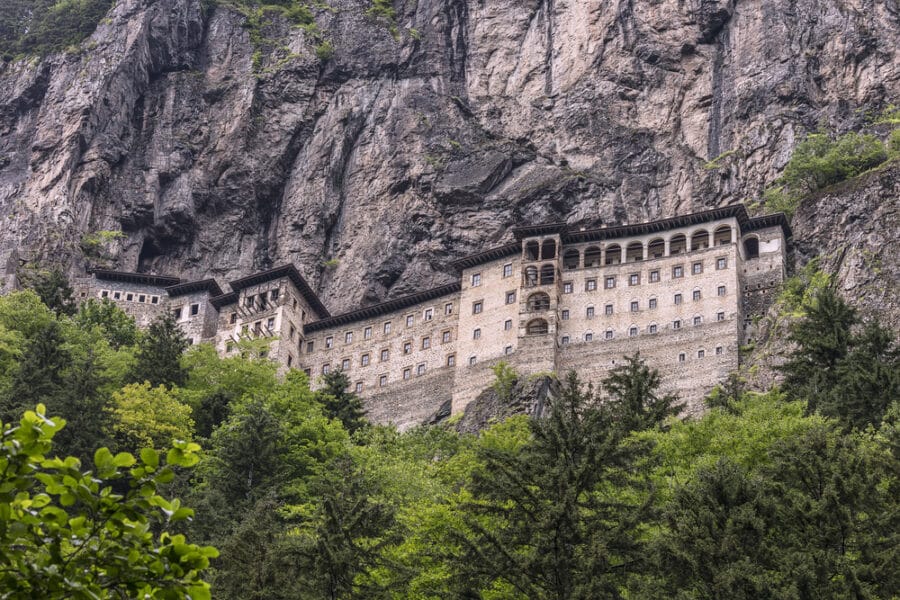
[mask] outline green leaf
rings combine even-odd
[[[135,464],[136,460],[132,454],[125,452],[121,452],[113,457],[113,464],[117,467],[130,467]]]
[[[150,448],[142,448],[140,452],[141,459],[145,465],[150,467],[157,468],[159,465],[159,454],[154,449]]]

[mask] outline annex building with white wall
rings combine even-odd
[[[189,283],[170,276],[99,270],[75,283],[78,299],[108,298],[145,325],[164,311],[171,311],[192,344],[212,343],[223,357],[238,351],[242,339],[270,339],[267,354],[284,368],[305,370],[315,385],[317,377],[339,368],[349,376],[352,390],[362,397],[371,420],[405,427],[425,421],[448,401],[457,414],[495,379],[491,367],[505,360],[522,375],[577,371],[583,380],[598,383],[624,356],[639,351],[647,363],[660,371],[665,389],[678,393],[690,412],[699,412],[706,394],[740,365],[740,346],[753,340],[753,316],[765,313],[785,275],[786,244],[792,233],[782,213],[750,218],[741,204],[647,223],[586,229],[559,223],[514,227],[513,242],[453,262],[460,279],[454,283],[332,316],[295,266],[285,265],[230,282],[226,293],[211,279]]]

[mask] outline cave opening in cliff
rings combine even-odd
[[[152,271],[152,266],[156,258],[162,255],[162,251],[156,241],[152,239],[144,239],[138,259],[137,272],[144,273],[148,273]]]

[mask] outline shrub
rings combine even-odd
[[[834,139],[823,133],[811,134],[798,145],[786,167],[781,180],[796,192],[812,192],[857,175],[884,162],[888,157],[883,143],[873,135],[851,132]]]

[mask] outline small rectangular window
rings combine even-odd
[[[449,368],[455,366],[455,355],[451,354],[447,356],[446,364]]]
[[[273,331],[275,327],[275,319],[274,317],[267,319],[267,328],[269,331]]]
[[[513,321],[511,319],[507,319],[504,323],[504,330],[507,331],[511,330],[512,328]]]
[[[382,349],[380,353],[380,358],[381,362],[385,362],[389,360],[389,350],[387,349]]]
[[[235,324],[237,321],[237,313],[231,313],[229,319],[230,324]]]
[[[717,321],[724,321],[725,319],[725,312],[723,311],[719,311],[721,312],[717,312]]]
[[[659,282],[660,280],[660,271],[658,270],[654,270],[649,272],[649,281],[652,282]]]
[[[421,345],[422,349],[429,349],[431,346],[430,337],[424,337],[423,336]]]
[[[656,334],[658,330],[658,326],[655,324],[651,324],[648,328],[648,332],[651,334]]]
[[[612,289],[616,287],[616,278],[613,276],[609,276],[605,278],[605,288],[608,289]]]
[[[698,358],[704,358],[705,356],[705,351],[703,350],[698,350],[697,355]]]
[[[611,304],[606,304],[604,310],[605,315],[609,316],[614,314],[614,306]]]
[[[388,335],[391,331],[391,322],[385,322],[383,325],[383,333]]]
[[[193,316],[198,315],[199,311],[199,304],[192,304],[190,307],[190,315]]]
[[[631,301],[630,306],[630,311],[633,312],[639,312],[639,302],[637,301]]]
[[[692,274],[701,274],[703,271],[703,266],[702,262],[697,261],[699,262],[694,262],[692,265]]]
[[[630,286],[634,286],[639,285],[640,281],[640,274],[638,273],[634,273],[629,275],[629,284]]]
[[[675,278],[679,278],[683,277],[683,267],[682,265],[672,266],[672,277]]]
[[[681,322],[680,320],[676,320],[674,321],[673,322],[673,329],[680,329],[681,327]]]
[[[262,333],[262,323],[263,322],[259,321],[254,323],[253,328],[254,333],[258,335]]]
[[[341,368],[343,371],[348,371],[350,368],[350,359],[346,358],[342,359]]]
[[[407,315],[406,318],[406,327],[412,327],[414,323],[414,316],[412,315]]]
[[[451,341],[451,330],[447,330],[442,332],[442,343],[447,343]]]
[[[702,320],[702,317],[700,316],[695,316],[693,319],[693,325],[697,326],[701,324]]]
[[[477,287],[481,285],[481,274],[479,273],[475,273],[471,275],[471,286],[473,287]]]
[[[587,279],[585,283],[585,290],[588,291],[593,291],[597,289],[597,283],[596,279]]]
[[[570,313],[568,309],[565,309],[561,311],[561,320],[569,320],[570,316]]]
[[[107,290],[102,290],[100,296],[102,298],[108,298],[109,296],[109,291]]]
[[[254,305],[255,299],[253,295],[245,297],[245,307],[252,308]]]
[[[474,314],[478,314],[482,313],[483,309],[483,303],[482,301],[478,301],[473,303],[473,307],[472,312]]]
[[[412,346],[411,342],[404,342],[403,345],[403,354],[406,355],[411,353],[411,350]]]
[[[476,340],[481,338],[481,329],[476,327],[473,331],[473,339],[477,339]]]
[[[563,285],[563,293],[566,294],[571,294],[573,291],[573,283],[571,282],[564,282]]]
[[[629,336],[632,337],[637,336],[639,331],[637,327],[636,326],[634,327],[630,327],[629,330]]]
[[[373,327],[369,326],[364,328],[364,339],[368,340],[372,338],[372,328]]]
[[[384,387],[387,383],[387,375],[381,375],[379,378],[379,385],[380,387]]]
[[[270,292],[270,299],[274,301],[275,300],[279,299],[280,290],[276,288],[277,289],[272,289]]]
[[[360,365],[364,367],[369,365],[370,363],[370,356],[367,352],[366,354],[362,354],[360,360]]]
[[[723,347],[721,346],[717,346],[715,349],[715,354],[718,355],[722,355],[723,353]]]
[[[157,296],[152,296],[151,299],[151,304],[155,304],[154,305],[158,304],[159,300],[159,297]]]
[[[314,350],[314,341],[308,341],[306,347],[306,352],[311,354]]]
[[[613,339],[614,335],[614,332],[611,330],[607,330],[605,333],[605,337],[607,340],[612,339]]]
[[[512,267],[513,267],[511,263],[506,263],[508,264],[503,265],[503,276],[504,278],[512,276]]]
[[[724,286],[718,286],[717,291],[717,295],[720,296],[725,296],[726,294],[726,287]]]
[[[468,360],[469,365],[475,365],[477,361],[477,357],[475,356],[471,356]]]
[[[405,380],[409,380],[411,377],[411,368],[405,368],[403,371],[402,378]]]
[[[444,308],[445,310],[445,315],[451,315],[453,312],[453,304],[451,303],[447,303]]]
[[[507,305],[512,304],[514,304],[516,300],[516,292],[514,291],[507,291],[506,294],[505,302]]]
[[[692,297],[693,301],[699,301],[701,298],[701,290],[694,290],[692,293]]]
[[[716,269],[719,270],[727,269],[727,258],[723,257],[718,257],[716,263]]]
[[[121,292],[117,291],[116,290],[113,294],[113,299],[116,300],[122,299],[121,298]]]
[[[349,344],[353,342],[353,332],[345,332],[345,344]]]
[[[427,308],[429,309],[425,309],[423,313],[423,317],[424,321],[431,321],[433,318],[433,309],[431,308]]]
[[[680,353],[678,357],[678,362],[680,363],[684,363],[686,358],[686,357],[685,353]]]
[[[330,365],[326,363],[327,364],[323,364],[322,369],[322,371],[321,371],[323,375],[327,375],[330,371]]]
[[[650,298],[648,301],[648,307],[651,311],[652,310],[657,308],[657,303],[658,303],[656,298]]]
[[[561,345],[568,345],[570,341],[570,340],[569,336],[562,336],[561,341]]]
[[[226,344],[226,353],[232,353],[234,349],[234,344],[230,342]]]
[[[416,369],[418,377],[419,376],[424,375],[426,368],[426,367],[425,363],[421,363],[419,364],[418,364]]]
[[[172,311],[174,319],[178,320],[181,319],[182,313],[182,308],[180,307]]]
[[[678,293],[674,295],[674,305],[678,305],[682,304],[682,294]]]
[[[513,348],[512,346],[506,346],[504,349],[504,353],[505,355],[509,355],[512,354]]]
[[[361,393],[363,388],[363,382],[359,381],[361,382],[356,382],[355,387],[355,393]]]
[[[329,336],[325,338],[325,345],[326,349],[329,349],[333,347],[333,336]]]
[[[139,296],[138,294],[138,302],[141,303],[145,303],[146,301],[146,297],[144,294],[140,294]]]
[[[585,341],[587,342],[591,342],[593,339],[593,334],[591,333],[585,333],[584,338]]]
[[[590,306],[586,308],[586,318],[589,318],[587,319],[593,318],[595,314],[595,310],[593,306]]]
[[[126,296],[126,301],[130,301],[129,302],[134,300],[134,294],[130,293],[127,293]]]

